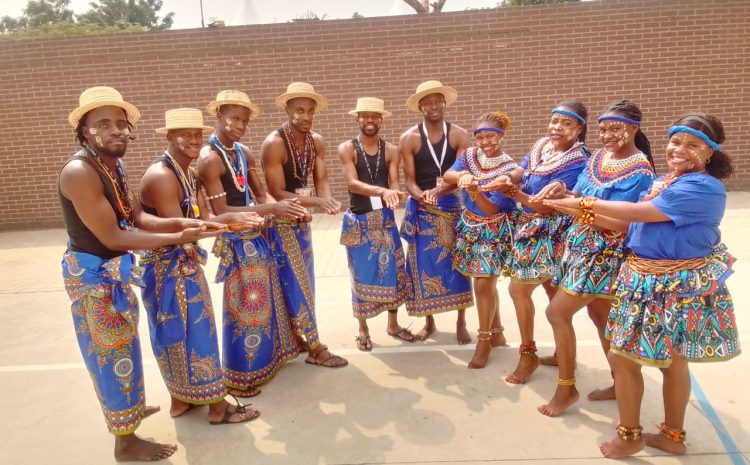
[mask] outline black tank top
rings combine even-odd
[[[421,144],[419,151],[414,156],[416,182],[420,189],[425,190],[436,188],[436,178],[443,175],[455,162],[457,151],[450,145],[449,136],[451,123],[447,123],[447,131],[437,144],[431,144],[435,153],[439,161],[441,155],[444,141],[447,145],[445,157],[439,171],[428,147],[430,143],[423,130],[425,123],[419,123],[418,128]]]
[[[357,138],[352,140],[356,155],[356,169],[358,180],[367,184],[387,188],[389,188],[388,169],[386,165],[385,152],[385,141],[380,138],[379,142],[377,156],[368,156]],[[353,213],[359,215],[373,211],[369,196],[350,192],[350,208]]]
[[[297,179],[294,175],[294,160],[289,148],[290,144],[283,128],[279,128],[277,131],[284,143],[286,154],[287,154],[286,161],[283,165],[283,170],[285,181],[285,191],[292,193],[296,193],[296,189],[306,187],[301,179]],[[308,182],[312,180],[313,170],[314,172],[314,166],[308,166]]]
[[[225,193],[227,193],[226,200],[227,205],[237,207],[251,206],[254,203],[253,193],[249,186],[249,179],[246,187],[249,191],[249,196],[251,203],[251,205],[247,205],[245,193],[238,190],[233,179],[233,168],[227,165],[227,161],[220,153],[219,155],[224,167],[224,174],[221,175],[220,180]],[[249,167],[248,169],[247,177],[249,178]],[[212,149],[216,151],[213,147]]]
[[[81,252],[95,255],[107,259],[116,257],[125,254],[125,252],[108,249],[91,231],[83,222],[76,211],[73,203],[62,194],[58,177],[57,189],[66,228],[69,237],[67,250],[73,252]],[[77,153],[68,160],[63,167],[73,160],[81,160],[92,166],[99,176],[104,189],[104,194],[116,215],[119,223],[125,219],[118,213],[116,196],[112,185],[103,172],[86,156],[83,150]]]
[[[156,208],[147,206],[145,204],[141,203],[142,208],[144,212],[155,216],[159,216]],[[164,155],[153,162],[152,164],[160,163],[165,165],[175,176],[177,179],[177,174],[170,168],[164,160]],[[190,217],[185,208],[181,204],[181,209],[183,218],[188,218]],[[179,177],[177,182],[180,182]],[[184,198],[184,192],[183,195]]]

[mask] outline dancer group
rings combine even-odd
[[[340,164],[350,192],[350,207],[343,215],[341,242],[346,248],[351,277],[352,310],[359,324],[356,346],[363,351],[373,350],[367,320],[388,311],[387,334],[404,341],[427,340],[436,329],[434,314],[456,310],[456,342],[470,344],[464,310],[476,303],[479,327],[471,368],[484,368],[493,347],[505,345],[497,280],[507,275],[521,335],[518,365],[506,382],[525,384],[541,363],[559,366],[556,393],[538,411],[556,417],[576,402],[574,313],[584,307],[598,330],[615,385],[589,394],[592,399],[617,398],[619,417],[615,438],[600,447],[607,458],[631,456],[647,445],[678,454],[685,453],[684,416],[690,392],[689,361],[724,361],[740,353],[731,297],[725,285],[733,260],[721,243],[719,229],[727,201],[723,182],[734,173],[729,156],[721,150],[725,132],[718,118],[695,112],[680,117],[668,131],[667,174],[656,179],[649,141],[641,130],[642,115],[635,103],[625,100],[607,105],[596,120],[601,149],[592,155],[586,147],[588,111],[582,102],[565,100],[552,109],[546,132],[519,161],[501,149],[512,120],[502,111],[480,115],[471,133],[445,120],[445,108],[457,100],[456,90],[437,81],[425,81],[406,102],[408,110],[422,115],[423,121],[405,131],[396,146],[378,135],[384,120],[391,115],[380,98],[362,97],[350,113],[357,121],[359,134],[338,146]],[[146,406],[138,324],[138,304],[131,285],[141,288],[152,348],[171,399],[170,415],[176,417],[207,404],[209,424],[239,424],[259,417],[258,410],[224,397],[254,397],[286,362],[305,352],[307,364],[338,369],[348,364],[321,342],[316,321],[311,209],[338,215],[342,205],[332,196],[325,165],[326,142],[312,127],[316,113],[326,109],[328,101],[309,84],[295,81],[275,100],[288,119],[268,136],[259,149],[265,189],[254,154],[240,141],[261,109],[242,91],[223,90],[205,107],[215,126],[206,126],[200,109],[180,108],[165,112],[165,151],[145,170],[137,195],[131,191],[123,159],[140,112],[111,87],[86,88],[68,119],[82,148],[67,161],[59,174],[58,191],[70,242],[61,266],[79,344],[110,432],[114,434],[117,461],[153,461],[171,456],[177,446],[142,440],[134,434],[142,419],[159,408]],[[642,434],[640,419],[644,365],[660,367],[664,377],[664,419],[657,434]],[[546,314],[555,335],[555,355],[539,359],[535,345],[533,291],[541,284],[549,298]],[[215,281],[223,283],[222,325],[217,328],[203,267],[208,255],[196,241],[216,236],[212,253],[220,260]],[[409,316],[425,317],[425,326],[415,334],[398,324],[397,309],[404,303]],[[393,210],[405,200],[405,214],[399,230]],[[404,171],[406,192],[400,190],[399,169]],[[145,250],[137,264],[132,250]]]

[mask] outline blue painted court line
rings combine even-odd
[[[731,436],[723,424],[716,411],[710,403],[694,375],[690,373],[693,394],[694,394],[704,414],[713,426],[723,445],[732,460],[733,465],[748,465],[748,464],[734,442]]]

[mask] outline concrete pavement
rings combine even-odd
[[[455,313],[436,316],[438,330],[428,342],[405,343],[385,335],[386,316],[370,320],[374,349],[370,354],[357,351],[354,341],[358,326],[351,315],[348,273],[344,248],[338,244],[341,216],[316,215],[313,226],[316,261],[318,318],[321,338],[335,353],[347,356],[351,365],[340,370],[307,366],[301,357],[284,367],[252,402],[263,413],[259,419],[244,425],[208,426],[205,407],[173,421],[165,410],[142,422],[138,435],[180,445],[174,456],[161,463],[184,464],[480,464],[509,463],[547,465],[613,463],[600,457],[597,445],[613,436],[617,415],[615,402],[587,402],[585,393],[612,381],[593,327],[583,311],[575,318],[579,343],[577,380],[583,399],[567,413],[557,418],[542,417],[535,409],[553,395],[557,370],[541,367],[526,386],[510,386],[501,379],[515,368],[519,335],[505,279],[499,284],[502,317],[510,347],[495,349],[487,368],[478,371],[465,368],[474,348],[455,344]],[[77,346],[58,264],[67,240],[64,230],[0,232],[0,308],[5,336],[0,340],[0,438],[0,464],[112,464],[112,436],[108,434]],[[750,383],[750,362],[746,354],[724,364],[693,364],[694,393],[687,411],[688,455],[677,459],[650,448],[628,462],[647,464],[746,464],[750,455],[750,431],[742,418],[750,418],[750,404],[742,393]],[[734,296],[743,343],[748,344],[750,291],[750,193],[730,193],[730,206],[721,229],[730,251],[739,259],[728,285]],[[169,398],[150,350],[144,317],[140,327],[145,363],[147,401],[168,410]],[[656,369],[645,369],[646,388],[642,424],[649,430],[662,419],[660,375]],[[546,300],[541,289],[534,296],[537,307],[536,336],[542,354],[552,353],[553,337],[544,315]],[[423,321],[409,318],[402,309],[399,322],[417,332]],[[220,318],[221,287],[210,284],[215,307]],[[476,311],[467,311],[470,332],[476,334]],[[212,257],[206,270],[207,277],[214,276],[217,261]]]

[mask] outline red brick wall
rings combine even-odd
[[[113,85],[144,113],[126,158],[134,185],[151,159],[164,148],[164,140],[152,131],[163,123],[164,110],[182,106],[204,108],[220,89],[234,88],[246,91],[265,111],[252,125],[245,140],[256,153],[265,135],[280,125],[285,114],[272,103],[290,81],[307,80],[330,100],[330,108],[317,116],[314,128],[328,140],[327,166],[335,195],[344,201],[347,196],[334,148],[356,133],[356,123],[348,114],[358,96],[382,97],[395,115],[384,124],[383,136],[396,143],[401,132],[421,118],[405,110],[405,100],[424,79],[438,79],[457,88],[460,99],[448,109],[449,120],[468,128],[481,113],[502,108],[514,121],[506,139],[506,150],[518,158],[545,130],[549,111],[560,99],[579,98],[588,104],[592,121],[607,102],[625,97],[639,102],[645,117],[643,129],[651,139],[662,172],[666,127],[680,113],[693,108],[716,114],[725,122],[728,140],[724,147],[733,155],[738,173],[729,186],[736,189],[750,188],[750,156],[744,156],[742,141],[750,140],[748,117],[750,82],[750,17],[747,0],[606,0],[551,6],[508,8],[490,11],[447,13],[424,17],[410,16],[113,35],[0,43],[0,132],[4,149],[0,154],[0,229],[39,228],[62,224],[56,193],[56,175],[62,163],[77,148],[66,119],[84,88],[95,85]],[[595,131],[590,131],[589,147],[598,148]]]

